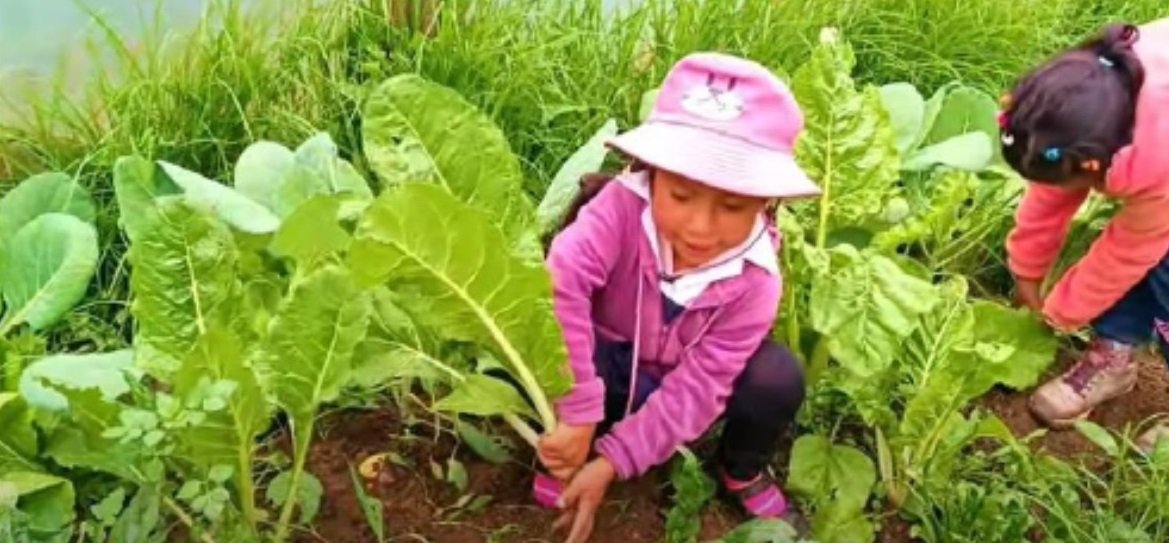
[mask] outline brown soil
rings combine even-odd
[[[1136,388],[1122,398],[1104,404],[1095,409],[1089,419],[1094,422],[1115,431],[1132,430],[1134,440],[1137,430],[1143,430],[1141,425],[1154,415],[1169,414],[1169,372],[1161,355],[1144,354],[1140,358],[1140,376]],[[1008,391],[994,391],[984,398],[984,405],[1002,419],[1014,432],[1016,436],[1025,436],[1044,427],[1031,413],[1028,407],[1028,394]],[[1100,454],[1099,449],[1075,430],[1056,431],[1051,430],[1035,443],[1042,450],[1064,458],[1078,457],[1088,454]],[[1049,371],[1044,380],[1054,377],[1069,367],[1073,359],[1072,355],[1067,355]]]
[[[448,543],[497,542],[562,542],[564,535],[551,532],[555,514],[534,506],[529,493],[533,464],[527,447],[518,447],[516,460],[501,466],[488,463],[464,448],[455,451],[456,441],[446,434],[437,438],[426,427],[404,428],[394,407],[373,411],[343,411],[324,417],[319,423],[322,433],[312,444],[307,469],[321,480],[325,492],[313,532],[299,532],[295,543],[377,543],[357,502],[348,468],[375,454],[394,453],[410,467],[385,462],[377,479],[366,484],[367,492],[382,502],[387,541]],[[649,543],[663,541],[667,501],[665,474],[659,471],[635,481],[615,485],[598,518],[592,542]],[[1138,387],[1121,401],[1114,401],[1097,409],[1090,420],[1118,430],[1159,413],[1169,413],[1169,374],[1159,356],[1143,359]],[[1027,394],[996,390],[983,399],[983,404],[1003,419],[1019,437],[1042,428],[1027,409]],[[1038,447],[1064,457],[1099,453],[1092,444],[1074,431],[1050,432],[1036,442]],[[701,541],[715,539],[745,519],[730,506],[718,500],[703,513]],[[461,493],[451,484],[430,474],[432,461],[444,466],[452,455],[465,465],[468,475],[467,492]],[[911,543],[910,526],[894,513],[883,516],[879,543]],[[491,499],[479,509],[466,505],[482,495]],[[1051,370],[1049,377],[1057,374],[1067,365],[1066,361]],[[287,439],[276,440],[287,450]]]
[[[469,482],[466,493],[459,493],[453,485],[431,475],[431,460],[445,466],[455,446],[455,439],[444,436],[435,441],[433,435],[404,437],[402,426],[393,410],[336,413],[319,422],[325,432],[312,444],[307,469],[321,480],[325,493],[314,526],[315,533],[302,532],[294,539],[298,543],[376,543],[358,503],[348,468],[374,454],[393,452],[415,467],[409,468],[386,462],[377,480],[366,484],[368,494],[381,499],[388,541],[449,542],[560,542],[565,537],[550,530],[556,514],[536,507],[530,497],[532,469],[526,459],[501,466],[489,463],[463,448],[454,454],[466,466]],[[598,518],[591,542],[658,542],[664,539],[664,515],[668,505],[664,498],[665,474],[657,473],[639,480],[615,485]],[[727,505],[715,504],[704,512],[702,540],[714,539],[744,520]],[[474,512],[470,506],[454,507],[464,495],[490,496],[491,502]]]

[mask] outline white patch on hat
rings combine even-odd
[[[715,77],[712,73],[705,84],[699,85],[687,91],[683,97],[681,104],[683,108],[690,113],[708,120],[725,122],[737,119],[744,113],[745,103],[741,96],[733,90],[736,82],[733,78],[728,80],[725,88],[719,88],[715,86]]]

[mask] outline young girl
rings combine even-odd
[[[605,491],[613,480],[634,478],[669,459],[678,447],[698,439],[721,417],[726,419],[718,453],[724,487],[754,516],[776,517],[786,512],[786,500],[766,470],[780,436],[799,410],[804,394],[801,371],[791,352],[769,340],[782,291],[772,210],[777,200],[819,195],[819,190],[797,166],[792,153],[804,117],[787,87],[766,69],[750,60],[704,52],[686,57],[666,77],[648,122],[612,140],[609,145],[631,158],[635,165],[594,191],[596,197],[571,213],[570,222],[553,241],[549,253],[556,316],[563,329],[575,386],[557,405],[560,425],[542,440],[538,454],[547,469],[570,481],[558,504],[567,510],[562,523],[572,523],[569,541],[584,541]]]
[[[1069,371],[1038,389],[1030,400],[1034,413],[1050,425],[1061,428],[1087,416],[1095,406],[1129,392],[1138,380],[1134,349],[1158,333],[1163,351],[1169,357],[1169,92],[1169,22],[1168,18],[1139,28],[1125,25],[1111,26],[1099,37],[1059,55],[1024,78],[1006,98],[1001,120],[1003,153],[1011,166],[1031,182],[1018,211],[1016,226],[1007,241],[1010,268],[1016,278],[1019,298],[1024,304],[1041,311],[1052,326],[1066,331],[1092,326],[1095,341]],[[1057,257],[1074,214],[1092,189],[1123,202],[1122,208],[1087,253],[1053,288],[1044,301],[1039,286]],[[1150,449],[1158,436],[1169,436],[1169,428],[1160,424],[1141,437],[1141,445]]]

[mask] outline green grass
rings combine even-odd
[[[294,144],[316,130],[327,130],[360,166],[359,104],[366,85],[404,71],[418,72],[459,91],[498,122],[523,161],[529,192],[538,196],[563,160],[610,116],[627,128],[633,121],[643,92],[657,85],[675,60],[695,50],[718,50],[744,55],[788,74],[803,61],[823,26],[838,26],[857,51],[857,77],[871,83],[911,80],[926,92],[954,78],[996,93],[1030,65],[1114,19],[1146,20],[1169,12],[1162,0],[1112,2],[1105,0],[648,0],[639,8],[607,18],[599,0],[513,0],[503,5],[448,1],[437,27],[388,26],[384,0],[339,0],[311,6],[309,1],[259,3],[256,13],[246,12],[237,0],[215,0],[200,23],[184,39],[165,38],[160,28],[146,29],[145,38],[133,46],[99,19],[106,32],[87,58],[88,66],[65,68],[55,84],[22,93],[0,85],[0,109],[10,112],[0,119],[0,193],[14,180],[47,169],[77,173],[101,203],[99,224],[105,257],[80,323],[69,327],[94,346],[127,337],[125,269],[112,201],[111,166],[118,156],[135,153],[166,160],[227,180],[231,164],[247,144],[260,138]],[[80,86],[69,74],[92,74]]]

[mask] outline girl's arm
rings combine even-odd
[[[1084,257],[1061,278],[1047,298],[1044,307],[1044,314],[1053,325],[1060,329],[1074,330],[1085,326],[1119,301],[1129,290],[1140,282],[1157,263],[1164,259],[1169,251],[1169,195],[1160,194],[1128,199]]]
[[[694,347],[685,351],[677,367],[665,376],[659,389],[651,394],[639,410],[614,426],[611,432],[597,442],[597,450],[612,463],[623,480],[638,476],[669,459],[678,447],[697,439],[712,425],[723,412],[736,380],[743,370],[749,357],[759,348],[773,326],[782,290],[779,281],[769,278],[743,296],[720,309],[715,322]]]
[[[1040,281],[1044,278],[1052,265],[1058,257],[1073,218],[1077,211],[1089,194],[1089,190],[1071,191],[1048,185],[1030,183],[1016,214],[1016,224],[1006,240],[1009,268],[1015,276],[1024,279]]]
[[[620,254],[620,225],[627,217],[619,183],[610,182],[597,196],[580,210],[575,220],[556,236],[551,245],[547,261],[553,280],[554,312],[563,332],[574,382],[571,391],[556,403],[560,422],[572,425],[582,425],[600,422],[604,417],[604,383],[596,374],[593,360],[594,342],[594,328],[592,320],[592,298],[594,293],[605,285]]]

